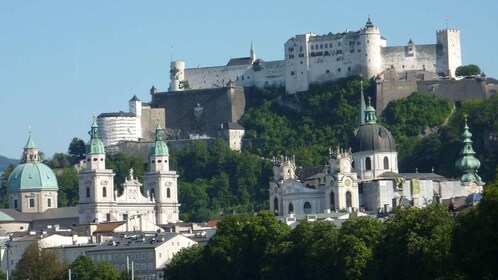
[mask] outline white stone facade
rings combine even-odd
[[[201,89],[222,87],[232,80],[237,86],[254,86],[259,88],[269,85],[277,84],[285,85],[287,93],[294,93],[308,90],[310,84],[331,81],[336,79],[360,74],[367,79],[383,73],[387,69],[395,68],[400,71],[417,70],[424,70],[449,76],[454,76],[455,70],[461,63],[460,34],[458,30],[437,30],[437,44],[416,45],[410,40],[406,46],[387,47],[387,40],[380,34],[380,29],[374,26],[369,19],[364,27],[357,31],[347,31],[340,33],[320,35],[309,33],[293,36],[284,45],[285,60],[279,61],[272,61],[266,62],[256,58],[252,48],[251,57],[232,60],[225,66],[189,68],[185,68],[185,62],[180,61],[172,62],[170,74],[170,91],[179,91],[187,89],[179,85],[187,81],[191,89]]]

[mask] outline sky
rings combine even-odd
[[[248,56],[252,40],[257,56],[267,61],[284,59],[284,43],[294,35],[310,32],[321,34],[342,32],[346,30],[357,30],[364,26],[368,16],[386,38],[389,46],[406,45],[410,38],[417,44],[435,44],[436,30],[448,28],[461,30],[462,64],[478,64],[487,76],[498,78],[498,36],[495,31],[498,26],[498,0],[473,1],[449,0],[427,1],[362,0],[350,1],[313,0],[308,1],[282,0],[264,0],[242,1],[233,0],[131,1],[126,0],[114,1],[12,1],[0,0],[0,117],[2,128],[0,135],[0,155],[18,159],[27,140],[30,127],[36,145],[49,158],[56,152],[66,153],[71,139],[77,137],[87,141],[93,115],[108,112],[128,111],[128,100],[135,95],[146,103],[150,101],[149,89],[154,85],[160,91],[167,91],[169,83],[169,67],[171,59],[185,61],[187,67],[226,65],[230,58]]]

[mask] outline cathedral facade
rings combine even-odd
[[[133,217],[139,216],[146,219],[150,223],[159,225],[178,222],[179,218],[179,205],[177,197],[177,180],[178,176],[175,171],[169,170],[169,149],[163,139],[163,129],[157,124],[155,141],[150,150],[149,155],[150,171],[144,174],[143,193],[141,190],[142,184],[134,177],[132,168],[123,186],[123,192],[120,196],[114,189],[114,174],[112,170],[105,168],[105,146],[99,138],[98,126],[94,120],[90,133],[91,138],[86,147],[85,168],[78,173],[79,183],[79,203],[78,208],[80,224],[84,224],[100,222],[125,221]]]

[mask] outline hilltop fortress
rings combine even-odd
[[[236,86],[261,88],[270,85],[283,85],[289,94],[308,90],[310,84],[327,82],[346,77],[360,75],[368,79],[381,77],[387,70],[406,71],[421,71],[433,73],[443,77],[454,77],[456,68],[461,65],[460,31],[448,29],[436,31],[436,44],[415,45],[411,39],[405,46],[388,47],[386,38],[382,36],[379,28],[377,28],[369,18],[364,27],[357,31],[347,31],[340,33],[319,35],[312,33],[292,36],[284,45],[285,59],[276,61],[265,61],[256,57],[256,53],[251,43],[250,57],[230,59],[227,65],[223,66],[191,68],[187,68],[184,61],[175,61],[171,63],[169,92],[193,89],[207,89],[224,87],[229,81],[233,82]]]

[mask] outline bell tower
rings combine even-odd
[[[155,202],[156,220],[158,225],[161,225],[178,222],[179,218],[179,208],[177,186],[177,180],[178,176],[176,172],[169,169],[169,153],[167,145],[163,139],[163,130],[159,124],[156,126],[155,141],[150,148],[149,157],[150,172],[144,173],[144,189],[147,196],[151,202]]]

